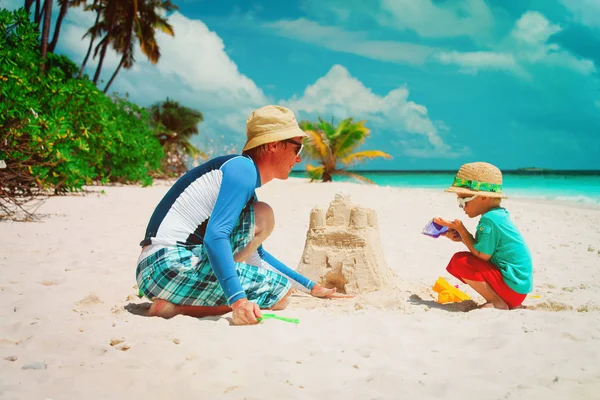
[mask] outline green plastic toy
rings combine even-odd
[[[256,319],[260,322],[265,319],[275,319],[279,320],[296,324],[299,324],[299,319],[282,317],[275,314],[262,314],[262,317]]]

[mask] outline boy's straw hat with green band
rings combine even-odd
[[[502,193],[502,173],[498,168],[491,164],[483,162],[475,162],[462,165],[457,174],[451,186],[444,191],[455,193],[477,195],[488,197],[504,198],[508,197]]]

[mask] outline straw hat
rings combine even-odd
[[[475,162],[462,165],[457,173],[453,185],[444,191],[453,193],[479,195],[487,197],[506,198],[502,191],[502,173],[498,168],[491,164],[484,162]]]
[[[257,147],[264,144],[288,139],[299,136],[306,137],[306,133],[300,129],[292,111],[287,108],[281,106],[267,105],[252,112],[246,122],[247,132],[247,140],[243,150],[244,151]]]

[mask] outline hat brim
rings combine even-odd
[[[444,190],[447,192],[461,194],[465,194],[478,195],[483,197],[502,198],[507,198],[507,196],[501,193],[496,192],[478,191],[466,188],[452,186]]]
[[[264,144],[269,143],[280,141],[288,139],[295,137],[307,137],[308,135],[297,126],[293,126],[275,131],[270,132],[266,134],[255,137],[245,143],[242,151],[246,151]]]

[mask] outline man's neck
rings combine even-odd
[[[261,182],[261,186],[266,184],[275,178],[273,171],[270,167],[270,163],[264,158],[256,159],[252,158],[253,162],[254,162],[259,172]]]

